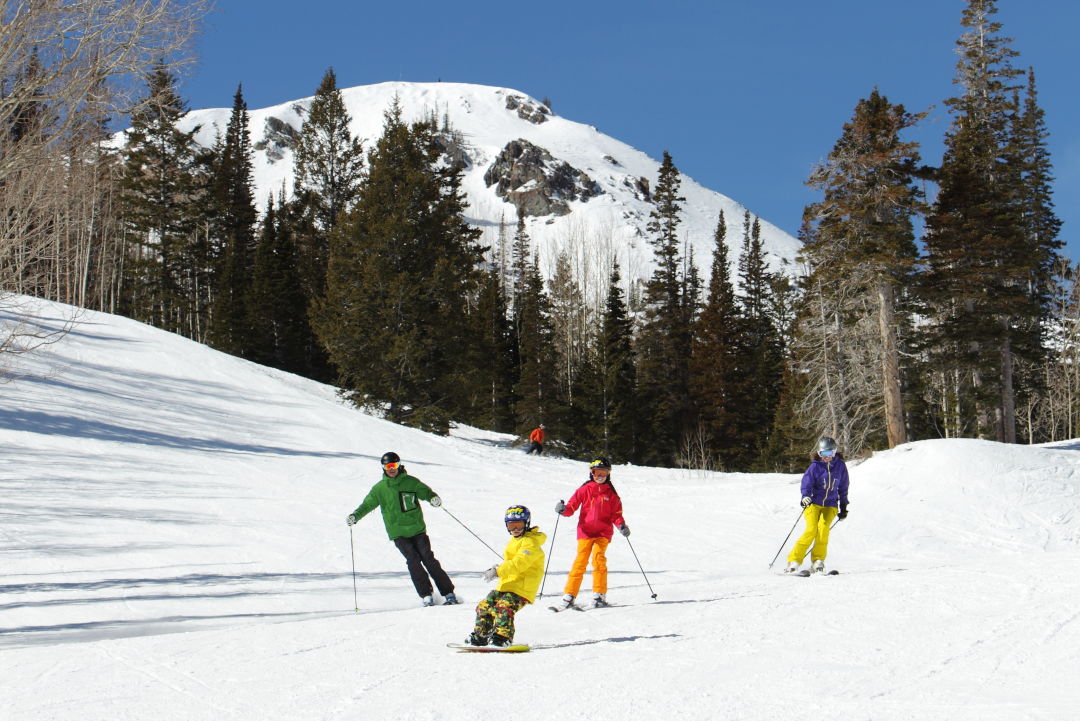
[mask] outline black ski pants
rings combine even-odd
[[[432,587],[431,580],[433,580],[441,595],[445,596],[454,591],[454,585],[433,554],[429,537],[425,532],[411,537],[399,537],[394,539],[394,544],[406,559],[408,570],[413,584],[420,597],[432,595]]]

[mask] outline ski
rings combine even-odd
[[[553,612],[558,613],[566,610],[571,609],[584,612],[586,609],[574,604],[570,604],[572,605],[559,607],[555,606],[549,606],[548,609]]]
[[[447,643],[448,648],[456,649],[459,653],[464,652],[491,653],[521,653],[531,651],[530,646],[526,644],[514,644],[506,646],[473,646],[468,644],[452,643]]]
[[[801,577],[809,577],[812,575],[819,575],[832,576],[839,575],[839,571],[834,569],[826,572],[822,574],[812,574],[810,570],[803,570],[792,573],[785,573],[784,575],[790,576]]]

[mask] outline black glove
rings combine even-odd
[[[350,513],[347,517],[347,525],[351,526],[355,524],[358,520],[355,515],[351,514]]]
[[[812,504],[812,498],[808,496],[804,496],[801,500],[801,507],[805,508]]]
[[[555,512],[560,515],[562,515],[565,509],[565,504],[563,500],[559,500],[555,507]]]
[[[618,527],[619,532],[625,537],[628,537],[630,534],[630,529],[628,525],[624,523],[624,524]]]
[[[840,506],[840,510],[838,515],[838,519],[841,520],[846,519],[848,512],[847,508],[849,504],[845,503]]]

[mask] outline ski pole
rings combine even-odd
[[[350,544],[350,553],[352,561],[352,575],[354,595],[354,610],[359,611],[358,605],[356,579],[355,560],[355,556],[352,525],[349,526]]]
[[[803,517],[804,509],[801,509],[795,523],[790,530],[780,548],[767,568],[771,569],[782,551],[799,522],[799,520]]]
[[[539,593],[537,597],[538,599],[543,597],[544,586],[546,583],[546,577],[551,561],[551,554],[549,553]],[[557,514],[557,517],[554,529],[552,533],[551,542],[549,548],[553,549],[554,542],[557,531],[559,520],[562,514]]]
[[[628,544],[642,573],[648,587],[651,593],[651,598],[655,600],[657,598],[657,594],[653,590],[643,569],[635,551],[634,550],[632,545],[629,540],[629,536],[625,536]]]
[[[455,516],[446,509],[445,506],[441,506],[448,514],[472,535],[493,553],[501,559],[503,556],[493,549],[476,534]]]

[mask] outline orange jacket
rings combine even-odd
[[[545,431],[539,427],[536,428],[530,433],[529,440],[535,442],[539,443],[543,443],[545,436]]]

